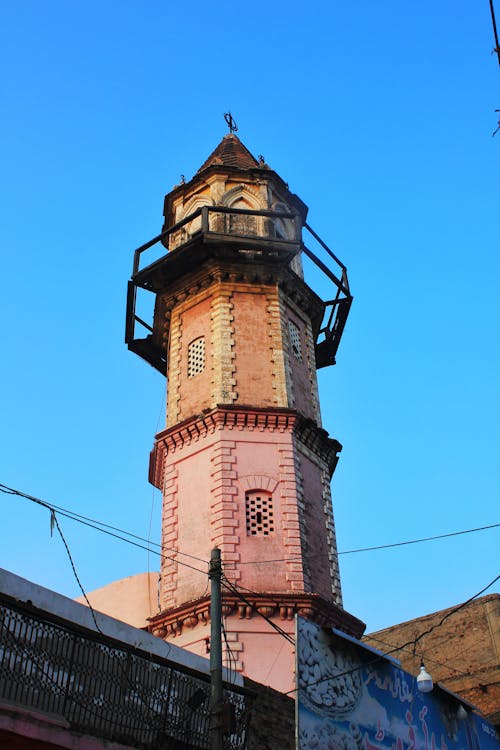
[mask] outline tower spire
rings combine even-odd
[[[238,127],[237,127],[236,123],[231,114],[231,112],[228,112],[224,114],[224,118],[229,128],[230,135],[238,131]]]

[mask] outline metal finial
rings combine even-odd
[[[231,134],[239,130],[238,129],[238,128],[235,121],[232,116],[230,112],[228,112],[224,114],[224,118],[229,128],[229,130]]]
[[[182,174],[180,176],[181,182],[180,184],[184,185],[186,181],[185,176],[186,175]]]
[[[263,155],[261,154],[258,155],[258,160],[261,165],[265,164],[265,160]]]

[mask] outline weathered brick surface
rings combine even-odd
[[[250,715],[247,745],[247,750],[293,750],[295,746],[295,702],[293,698],[245,678],[245,686],[253,692],[255,696]]]
[[[440,611],[366,635],[363,640],[378,649],[386,652],[398,646],[409,644],[394,654],[401,661],[403,668],[417,675],[422,657],[435,682],[440,682],[448,689],[456,693],[477,707],[484,715],[495,723],[500,723],[500,594],[492,594],[479,598],[454,613],[454,608]],[[413,646],[415,637],[427,632],[417,643],[414,657]]]

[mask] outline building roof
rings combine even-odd
[[[232,133],[225,135],[222,140],[199,169],[198,174],[213,165],[229,167],[233,167],[246,170],[261,166],[258,161],[243,144],[237,136]]]

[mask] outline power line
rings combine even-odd
[[[165,554],[156,550],[152,550],[148,547],[118,534],[96,525],[76,515],[57,509],[57,507],[39,499],[8,487],[0,483],[0,491],[9,494],[18,495],[27,499],[49,510],[51,513],[57,510],[59,514],[81,524],[94,529],[113,538],[118,539],[138,548],[157,554],[161,559],[165,559],[182,565],[203,575],[207,575],[207,572],[187,563]],[[184,554],[174,550],[170,550],[176,554]],[[205,562],[203,559],[199,561]]]
[[[51,512],[51,523],[54,523],[64,544],[75,578],[89,608],[97,631],[102,634],[102,632],[98,624],[94,610],[89,600],[78,575],[68,544],[64,536],[59,524],[56,513],[53,509]]]
[[[443,668],[451,670],[457,674],[453,675],[450,675],[449,679],[457,679],[460,677],[467,676],[469,672],[461,672],[454,667],[443,663],[431,657],[426,654],[425,661],[439,666]],[[365,638],[364,642],[369,644],[373,641],[387,647],[396,648],[396,645],[380,639],[368,633],[364,638]],[[406,647],[401,649],[413,654],[413,649]]]
[[[57,518],[55,511],[51,508],[51,527],[55,525],[61,537],[69,559],[74,576],[89,608],[97,631],[101,636],[106,637],[99,625],[97,621],[95,612],[88,598],[77,572],[74,560]],[[147,698],[143,695],[139,685],[131,680],[126,670],[122,664],[118,662],[119,669],[122,675],[130,687],[140,695],[142,701],[152,716],[154,712]],[[153,725],[147,719],[147,725],[149,729],[153,729]],[[150,662],[153,656],[150,653]]]
[[[76,521],[88,521],[108,529],[119,532],[132,538],[140,540],[164,550],[174,552],[183,556],[190,558],[208,565],[208,561],[202,558],[171,548],[163,547],[160,543],[154,542],[149,539],[99,520],[76,513],[76,512],[53,503],[49,503],[29,494],[0,483],[0,493],[15,495],[29,500],[46,508],[52,508],[58,511],[63,515]],[[149,551],[154,552],[154,550]]]
[[[417,643],[436,629],[442,626],[445,621],[454,614],[462,609],[496,583],[500,579],[500,575],[498,575],[478,592],[462,603],[451,609],[443,616],[439,622],[432,626],[427,630],[421,633],[414,638],[378,656],[362,665],[334,675],[330,675],[308,684],[309,687],[330,680],[339,678],[353,673],[369,665],[376,663],[382,659],[407,648],[412,645],[415,652]],[[284,694],[290,694],[296,692],[301,688],[295,687]]]
[[[388,544],[350,550],[339,552],[339,555],[353,554],[354,553],[378,550],[414,544],[461,535],[477,532],[499,527],[500,523],[480,527],[437,535],[411,540]]]
[[[339,556],[364,552],[380,550],[415,544],[435,540],[473,533],[486,530],[500,527],[500,523],[496,523],[480,527],[453,532],[421,538],[393,543],[341,551],[337,553]],[[242,561],[236,564],[241,565],[253,564],[257,565],[262,564],[268,564],[278,562],[285,562],[296,557],[301,558],[301,554],[291,555],[287,558],[252,561]],[[308,559],[324,556],[321,553],[308,555]]]
[[[63,516],[115,538],[147,551],[156,554],[161,558],[176,562],[203,575],[208,573],[176,559],[107,530],[114,529],[138,539],[143,538],[120,529],[72,512],[0,483],[0,491],[4,493],[19,496],[29,500],[49,510],[51,514],[51,526],[56,526],[66,549],[74,575],[85,599],[91,611],[97,630],[101,632],[96,620],[95,614],[79,578],[75,566],[70,550],[57,519],[56,510]],[[447,612],[440,621],[411,640],[377,657],[375,661],[412,646],[415,654],[417,643],[440,626],[451,616],[460,610],[483,593],[492,586],[500,579],[498,574],[494,579],[478,592],[461,604]],[[499,523],[488,526],[397,543],[348,551],[340,554],[346,554],[406,545],[499,527]],[[252,594],[257,593],[231,582],[224,576],[222,583],[229,591],[237,596],[254,610],[254,606],[238,589],[242,589]],[[291,644],[296,644],[289,634],[257,609],[257,613],[275,630]],[[334,676],[336,678],[357,671],[359,667]],[[198,560],[205,562],[201,559],[175,550],[171,550],[177,554],[183,554]],[[311,684],[318,684],[332,677],[327,677]],[[294,688],[287,693],[295,692],[298,688]],[[283,560],[267,561],[276,562]]]
[[[497,54],[499,64],[500,66],[500,46],[497,29],[494,9],[493,0],[489,0],[494,35],[495,43],[495,47],[493,51]]]
[[[165,547],[144,537],[96,519],[79,514],[69,509],[45,501],[16,489],[0,483],[0,491],[6,494],[10,494],[22,497],[49,509],[56,509],[60,514],[104,533],[104,529],[108,529],[157,547],[165,551],[180,555],[208,565],[208,561],[197,556],[172,548]],[[500,527],[500,523],[496,523],[479,527],[393,543],[339,551],[338,556],[394,548],[478,532]],[[284,558],[252,561],[241,561],[237,563],[229,562],[225,563],[226,568],[244,565],[257,565],[288,561],[302,558],[301,553]],[[173,559],[165,555],[138,544],[136,546],[166,559]],[[323,556],[319,553],[308,555],[308,560]],[[129,540],[114,534],[109,535],[132,544]],[[173,560],[181,564],[188,565],[178,560]]]
[[[268,617],[255,608],[253,603],[248,600],[241,592],[238,587],[227,579],[224,574],[222,585],[234,594],[254,610],[277,632],[288,641],[291,645],[295,645],[294,639]],[[249,593],[255,593],[254,591]]]

